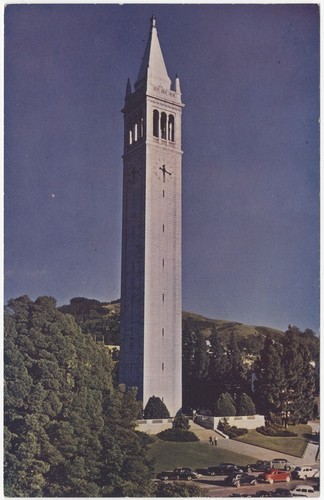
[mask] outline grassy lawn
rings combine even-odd
[[[268,449],[284,453],[298,457],[302,457],[307,445],[307,435],[311,434],[311,427],[307,425],[298,425],[289,427],[289,430],[298,433],[298,437],[275,437],[265,436],[259,433],[255,430],[251,430],[245,435],[238,438],[236,440]]]
[[[155,472],[159,472],[163,470],[171,470],[176,467],[185,466],[193,468],[203,468],[217,465],[222,462],[228,462],[243,465],[256,461],[255,457],[247,456],[235,453],[210,446],[205,443],[197,442],[192,442],[184,443],[164,441],[157,439],[154,443],[149,446],[148,458],[155,460]]]

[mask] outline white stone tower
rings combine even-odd
[[[156,22],[153,16],[148,41],[138,76],[133,91],[128,80],[126,91],[124,113],[123,198],[121,316],[120,382],[130,386],[138,386],[138,399],[142,399],[144,409],[150,396],[160,397],[167,407],[171,416],[175,416],[182,406],[181,346],[182,342],[181,261],[181,117],[183,105],[181,99],[180,82],[176,77],[173,88],[167,72],[157,35]]]

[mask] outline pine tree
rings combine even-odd
[[[253,415],[256,413],[255,406],[251,398],[246,393],[242,393],[239,397],[238,399],[238,403],[236,407],[237,411],[236,410],[236,414],[241,416],[248,415]]]
[[[208,375],[209,398],[208,405],[210,407],[212,407],[214,401],[219,397],[221,393],[225,392],[225,377],[227,365],[226,353],[218,334],[215,328],[211,333],[209,338],[210,344],[210,359]]]
[[[285,384],[282,401],[282,411],[287,414],[289,412],[291,420],[295,422],[306,421],[312,414],[314,399],[314,393],[315,389],[313,371],[309,361],[311,361],[308,349],[302,344],[296,327],[289,327],[285,334],[283,345],[283,353],[282,364],[285,376]]]
[[[265,415],[277,414],[281,410],[282,400],[282,395],[285,388],[285,378],[282,363],[282,348],[280,344],[274,342],[269,335],[267,337],[259,361],[255,364],[256,371],[255,394],[255,400],[258,412]]]
[[[169,412],[166,406],[159,397],[153,396],[151,397],[150,397],[144,410],[144,418],[147,419],[162,419],[169,418],[170,416]]]
[[[232,397],[229,393],[222,393],[215,404],[214,413],[215,416],[235,416],[236,414],[236,410],[233,398]]]
[[[237,344],[234,332],[231,332],[229,342],[227,348],[226,378],[225,385],[227,391],[235,398],[237,394],[241,393],[243,391],[247,390],[247,386],[246,373],[243,365],[243,361],[242,356]]]

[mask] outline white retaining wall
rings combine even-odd
[[[265,420],[263,415],[237,416],[232,416],[220,417],[201,415],[196,415],[195,422],[203,427],[210,429],[216,430],[218,426],[219,421],[226,418],[230,426],[235,426],[238,428],[254,429],[261,426],[265,426]]]
[[[170,419],[155,419],[141,420],[137,420],[135,430],[148,433],[149,434],[156,434],[164,430],[172,427],[173,418],[168,418]]]

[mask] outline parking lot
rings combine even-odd
[[[247,485],[243,485],[239,488],[231,486],[225,486],[224,483],[225,475],[206,476],[202,475],[200,477],[191,481],[193,482],[206,491],[206,497],[227,498],[233,494],[240,495],[254,496],[258,492],[264,491],[265,492],[269,492],[279,488],[283,488],[291,490],[298,485],[312,485],[316,491],[319,485],[319,481],[314,479],[302,480],[292,480],[288,483],[284,482],[277,482],[270,484],[262,482],[258,482],[255,486]],[[259,472],[251,473],[258,479]]]
[[[277,488],[282,488],[293,489],[295,486],[303,484],[308,484],[312,486],[316,489],[318,486],[318,481],[312,480],[310,479],[306,481],[296,480],[292,480],[288,483],[282,482],[272,484],[263,483],[261,482],[254,486],[246,485],[242,486],[239,488],[227,486],[224,486],[224,476],[202,476],[199,478],[194,480],[195,483],[206,490],[206,496],[211,497],[227,497],[234,493],[236,494],[253,495],[258,491],[271,491]],[[260,473],[254,473],[257,478]]]

